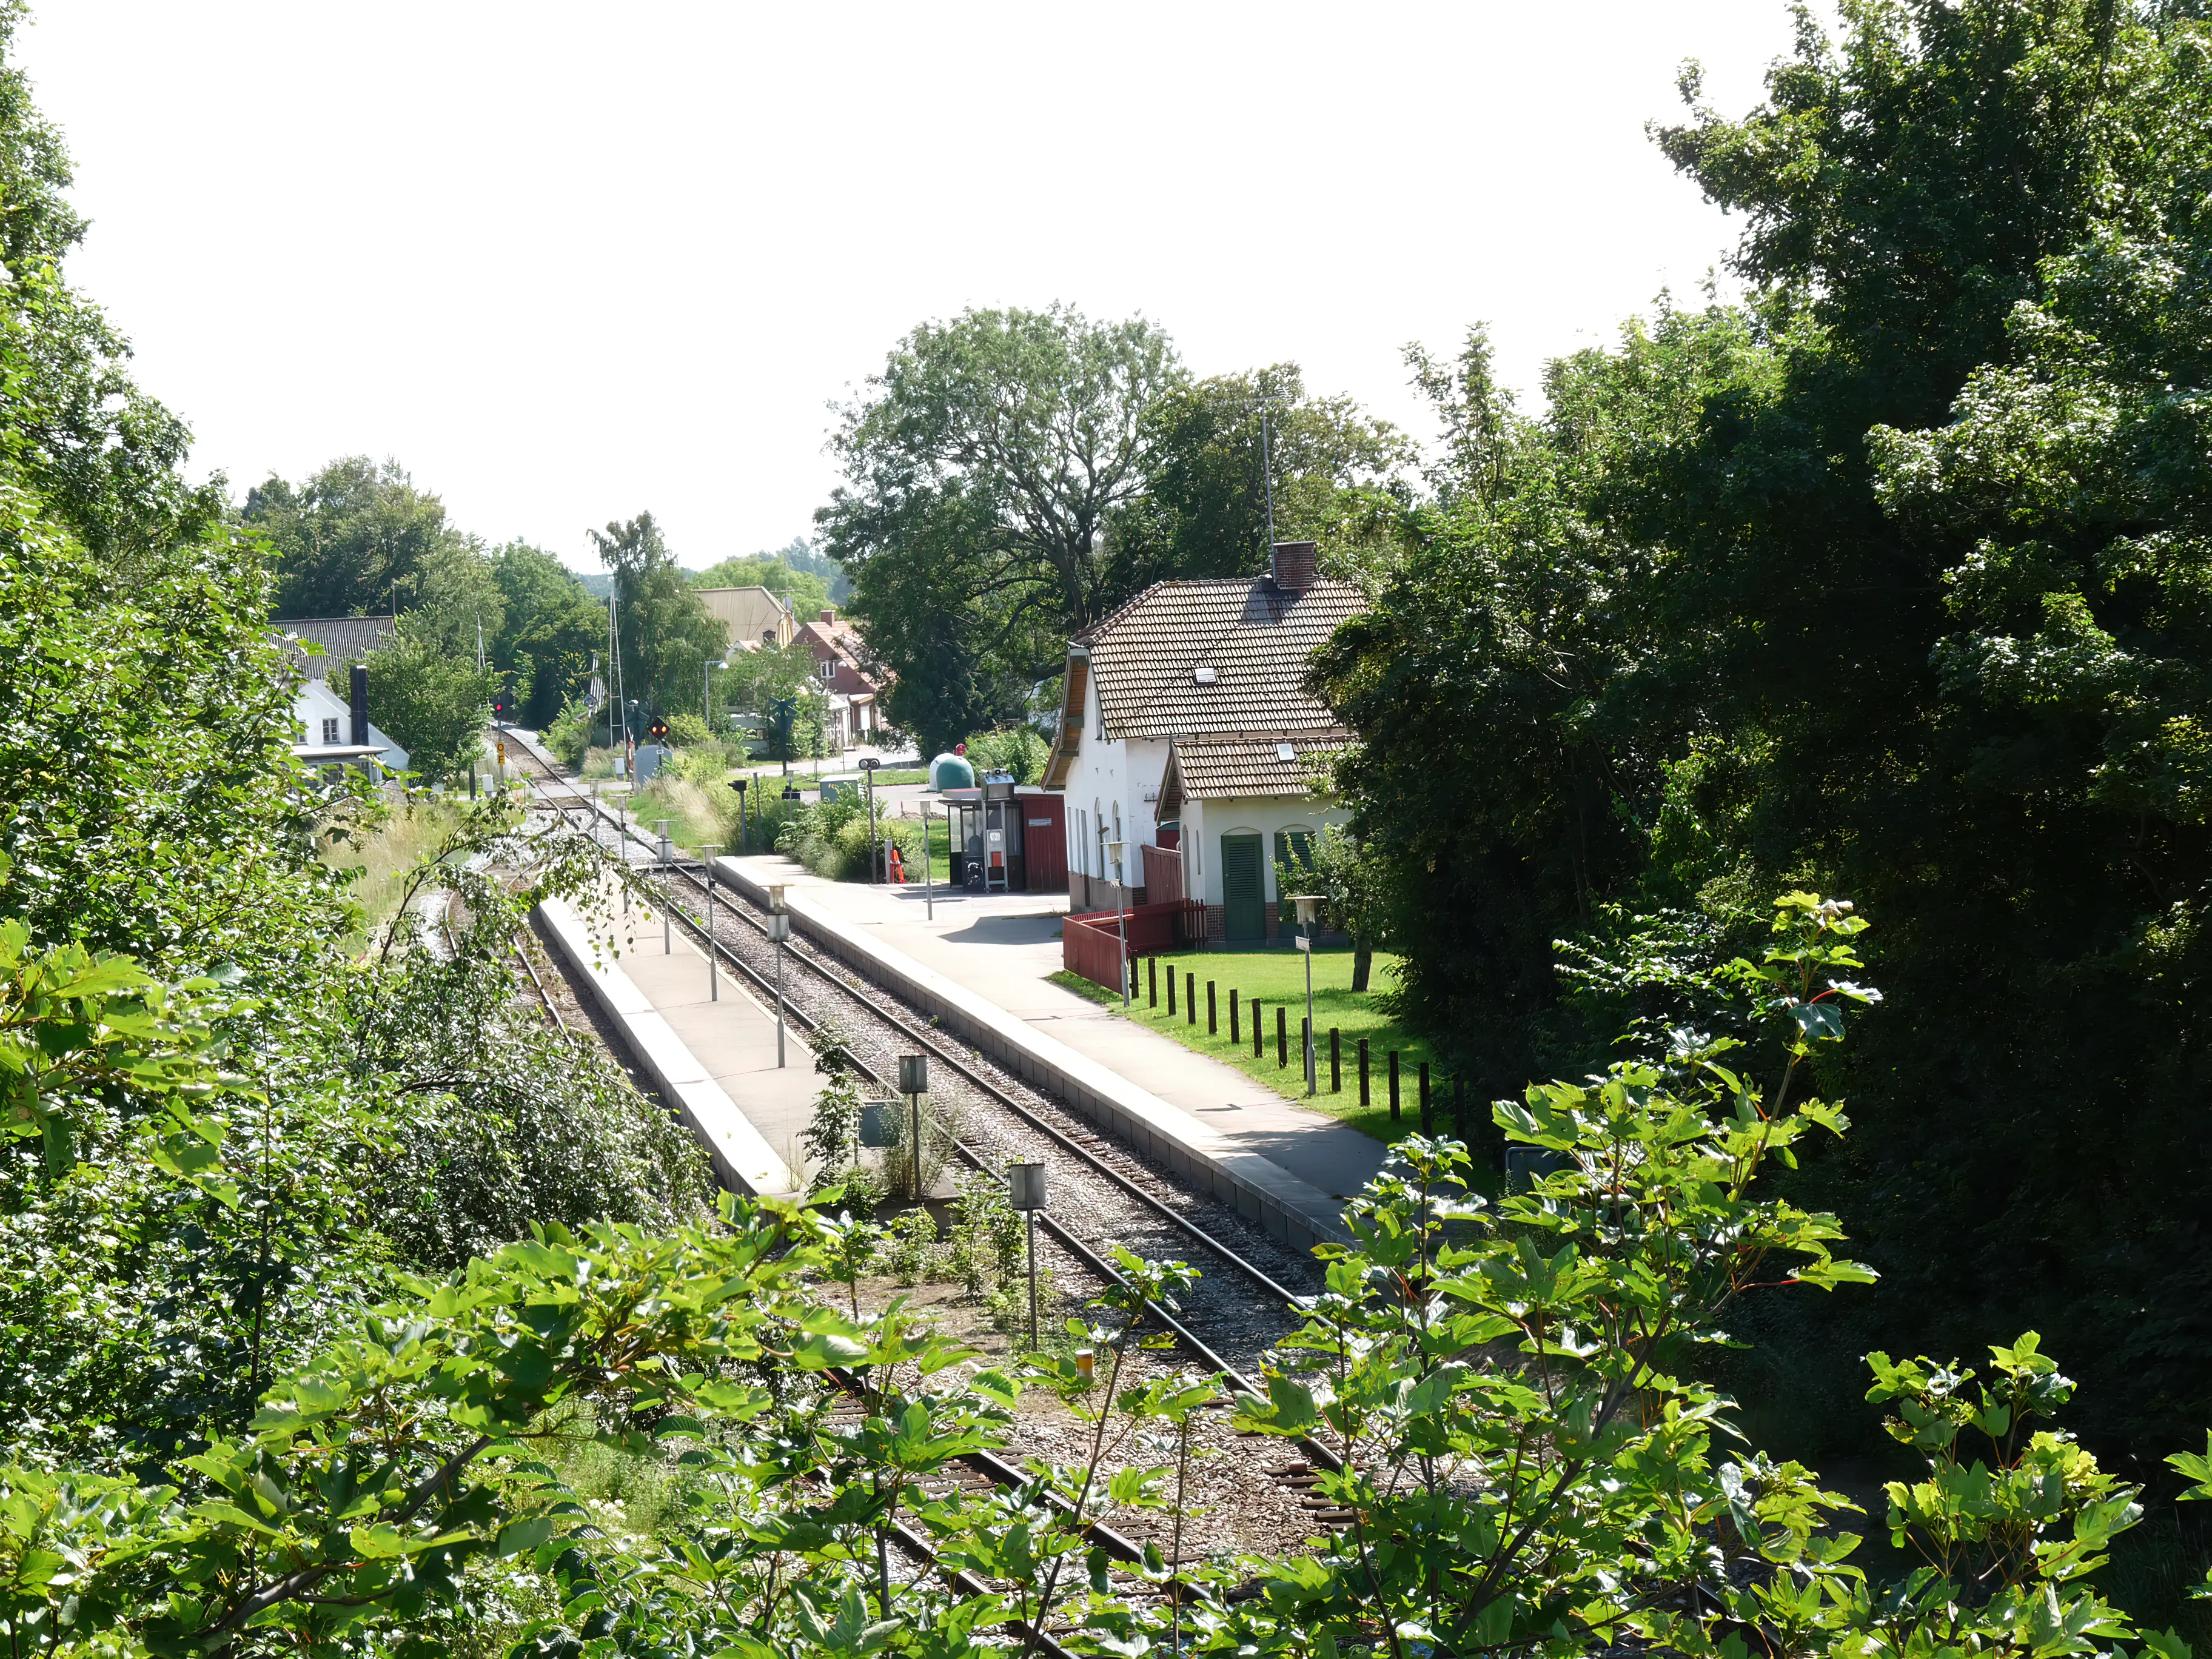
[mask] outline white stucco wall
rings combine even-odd
[[[1101,864],[1099,825],[1104,824],[1107,838],[1127,842],[1128,880],[1142,880],[1137,846],[1157,843],[1153,814],[1170,746],[1164,739],[1109,739],[1101,736],[1101,710],[1095,678],[1087,690],[1083,744],[1066,784],[1066,827],[1070,871],[1109,878],[1114,872]]]
[[[1323,825],[1341,825],[1349,815],[1342,809],[1328,807],[1314,798],[1273,798],[1187,800],[1182,808],[1184,872],[1187,893],[1213,907],[1224,903],[1221,883],[1221,838],[1231,835],[1257,832],[1262,838],[1265,897],[1271,905],[1279,898],[1273,866],[1275,835],[1279,832],[1303,830],[1317,836]]]

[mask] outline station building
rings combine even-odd
[[[1223,944],[1259,943],[1283,933],[1275,862],[1300,860],[1321,828],[1346,816],[1316,796],[1310,781],[1329,751],[1349,741],[1329,709],[1304,688],[1312,652],[1365,603],[1353,585],[1319,577],[1314,543],[1276,544],[1268,574],[1255,579],[1160,581],[1069,642],[1059,732],[1043,784],[1063,793],[1072,910],[1188,899],[1204,905],[1206,937]],[[1118,871],[1110,848],[1125,848]]]

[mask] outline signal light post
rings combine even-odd
[[[880,763],[878,757],[862,757],[858,763],[864,774],[869,814],[871,851],[871,884],[874,884],[880,878],[887,880],[887,872],[879,868],[878,845],[874,774]]]

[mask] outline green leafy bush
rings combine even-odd
[[[685,712],[670,714],[667,718],[671,744],[679,750],[687,750],[713,742],[713,735],[709,731],[703,717]]]
[[[1011,774],[1016,784],[1030,785],[1041,779],[1049,758],[1049,746],[1034,728],[1024,726],[969,736],[967,741],[967,757],[975,768],[979,778],[988,771],[1004,771]]]
[[[581,769],[591,743],[592,715],[581,699],[571,698],[544,732],[545,745],[561,763],[572,769]]]

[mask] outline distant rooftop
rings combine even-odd
[[[274,619],[269,625],[273,635],[320,645],[324,654],[313,657],[288,641],[288,649],[307,678],[323,679],[332,666],[360,661],[390,642],[396,635],[396,617],[389,614],[336,617]]]

